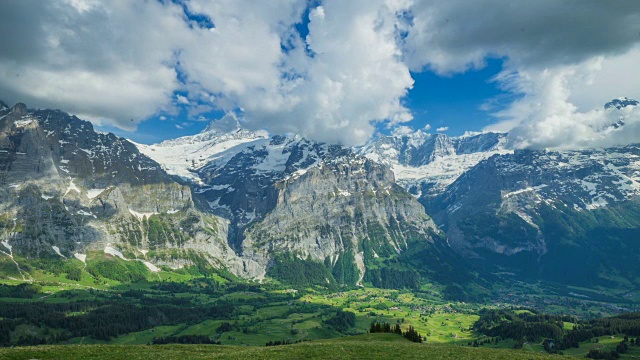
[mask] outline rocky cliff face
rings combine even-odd
[[[91,124],[60,111],[42,110],[31,111],[23,103],[0,111],[0,236],[5,254],[19,254],[30,257],[44,256],[75,257],[84,259],[87,251],[117,248],[133,257],[138,257],[159,264],[179,266],[192,262],[192,251],[222,265],[241,268],[241,263],[226,243],[227,222],[214,216],[201,213],[195,208],[189,187],[175,182],[157,163],[140,153],[133,144],[112,134],[95,133]]]
[[[364,248],[369,246],[371,256],[386,257],[405,251],[414,242],[443,241],[437,235],[437,230],[422,206],[403,189],[396,184],[393,174],[386,165],[375,163],[342,146],[321,144],[306,140],[298,136],[258,137],[239,128],[226,126],[228,133],[223,133],[215,126],[215,136],[220,139],[232,139],[217,142],[217,151],[211,150],[201,162],[191,170],[197,180],[191,182],[196,204],[230,221],[230,244],[245,261],[245,266],[241,275],[252,278],[262,278],[278,255],[289,254],[298,259],[319,262],[331,269],[339,258],[349,257],[348,263],[356,268],[358,275],[356,282],[361,282],[368,266]],[[141,149],[151,156],[162,162],[161,153],[176,150],[186,142],[192,147],[200,147],[194,136]],[[212,131],[211,126],[197,137],[202,137]]]
[[[375,258],[388,258],[398,254],[421,242],[430,243],[443,240],[435,235],[438,231],[420,204],[395,183],[392,172],[387,168],[364,158],[350,154],[325,161],[294,177],[287,178],[275,184],[277,199],[272,210],[261,220],[248,228],[242,246],[244,254],[260,252],[271,255],[286,252],[292,253],[301,259],[311,259],[333,267],[340,258],[345,256],[354,260],[359,276],[356,283],[361,283],[369,263]]]

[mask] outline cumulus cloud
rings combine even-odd
[[[310,12],[309,35],[304,40],[312,56],[295,54],[284,64],[294,76],[280,85],[279,90],[261,99],[248,99],[242,102],[249,125],[256,122],[275,132],[294,132],[323,141],[336,141],[350,145],[365,142],[375,132],[371,122],[388,120],[393,125],[411,120],[412,116],[402,104],[401,99],[414,84],[406,65],[401,62],[401,53],[397,39],[403,5],[388,1],[371,1],[367,0],[351,1],[328,0]],[[295,51],[302,52],[305,46],[297,46]]]
[[[307,0],[276,0],[272,1],[224,0],[144,1],[62,0],[54,2],[26,0],[5,3],[0,14],[0,97],[11,102],[23,101],[32,106],[61,108],[94,121],[133,130],[139,121],[162,112],[174,116],[183,107],[194,120],[214,109],[241,115],[246,126],[278,133],[295,132],[316,140],[354,144],[362,143],[373,134],[376,122],[399,127],[413,117],[402,101],[414,84],[410,71],[432,71],[445,75],[482,67],[488,57],[505,58],[505,68],[495,81],[518,98],[509,108],[497,114],[499,120],[491,129],[512,130],[515,147],[559,146],[561,133],[581,134],[597,143],[598,136],[579,131],[609,121],[605,112],[595,109],[611,98],[619,96],[639,97],[637,86],[640,76],[634,65],[640,62],[640,4],[635,0],[602,1],[583,0],[516,2],[504,0],[451,1],[421,0],[319,0],[310,7]],[[308,26],[308,34],[303,38],[295,27]]]
[[[516,100],[506,109],[495,114],[500,121],[484,129],[489,131],[511,132],[511,145],[518,148],[533,148],[550,147],[557,148],[590,147],[624,143],[625,139],[636,142],[640,139],[640,132],[627,137],[633,130],[633,117],[630,113],[625,131],[601,132],[602,127],[609,124],[613,115],[602,110],[604,103],[618,96],[639,97],[638,81],[640,76],[636,69],[640,59],[640,3],[632,0],[619,1],[614,4],[593,0],[510,2],[499,0],[482,0],[470,2],[461,0],[444,1],[417,1],[412,8],[413,26],[405,41],[405,60],[415,72],[426,68],[442,74],[450,74],[483,67],[488,57],[505,58],[505,68],[494,80],[506,91],[517,95]],[[491,112],[493,102],[490,98],[482,108]]]
[[[408,126],[397,126],[393,129],[392,134],[395,136],[401,136],[410,134],[416,131],[412,128]]]
[[[487,56],[508,57],[511,62],[530,67],[543,68],[560,64],[573,64],[595,56],[625,52],[631,43],[638,43],[640,31],[640,4],[634,0],[621,0],[614,3],[595,0],[567,0],[563,1],[547,0],[520,2],[501,0],[478,0],[474,1],[458,0],[443,1],[433,0],[416,1],[411,10],[414,24],[406,39],[406,60],[415,71],[426,66],[442,73],[460,72],[475,67],[482,67]]]
[[[0,95],[10,102],[22,101],[32,106],[61,108],[97,122],[106,120],[117,126],[130,129],[139,120],[170,106],[174,90],[179,86],[174,65],[174,52],[171,39],[187,31],[188,27],[181,16],[182,10],[174,5],[163,5],[158,2],[135,3],[115,0],[107,3],[84,0],[48,2],[25,0],[5,3],[0,14],[0,31],[4,34],[0,40]]]
[[[640,139],[640,112],[638,107],[626,107],[618,110],[614,109],[606,110],[603,105],[612,98],[611,89],[602,92],[598,78],[602,70],[619,64],[619,59],[601,57],[578,64],[539,70],[520,71],[516,74],[502,73],[498,80],[510,87],[512,91],[523,94],[522,98],[516,101],[507,109],[496,115],[506,120],[489,127],[494,130],[510,131],[510,143],[515,148],[548,148],[561,149],[603,147],[621,145],[636,142]],[[580,93],[591,94],[598,106],[581,109],[572,99],[581,99]],[[625,126],[611,126],[622,119]],[[632,58],[637,55],[627,54]]]
[[[449,127],[440,127],[435,130],[438,132],[445,132],[449,130]]]

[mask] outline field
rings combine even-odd
[[[521,359],[556,359],[545,352],[541,337],[528,337],[536,341],[517,341],[511,338],[490,337],[473,329],[484,309],[512,310],[517,315],[536,315],[535,306],[543,304],[550,313],[566,316],[558,324],[562,332],[571,331],[583,319],[593,318],[595,314],[609,315],[623,312],[619,305],[572,299],[556,302],[552,297],[505,290],[505,297],[490,304],[457,302],[444,299],[437,285],[426,283],[418,290],[395,290],[366,287],[294,287],[271,280],[260,283],[242,281],[225,272],[211,271],[201,273],[194,268],[173,270],[165,267],[161,273],[150,273],[143,267],[98,253],[90,254],[95,261],[108,265],[90,272],[76,259],[62,268],[47,262],[29,264],[28,281],[7,277],[0,280],[0,344],[11,348],[0,348],[0,359],[110,358],[115,359],[230,358],[361,358],[364,353],[366,358]],[[615,350],[623,335],[580,342],[580,347],[563,350],[565,355],[582,358],[592,349],[607,351]],[[397,335],[368,333],[372,322],[398,324],[404,332],[412,327],[424,337],[425,344],[412,343]],[[113,271],[127,265],[138,281],[116,280],[123,274]],[[331,322],[343,311],[354,314],[348,324],[337,325]],[[640,358],[640,346],[632,346],[622,359]],[[78,280],[71,280],[67,274],[74,267],[80,269]],[[566,289],[555,290],[545,283],[536,286],[554,292],[555,296]],[[291,342],[287,346],[265,347],[268,342]],[[150,345],[164,340],[176,345]],[[218,345],[203,345],[197,341],[214,342]]]
[[[473,348],[432,344],[419,344],[410,342],[399,336],[390,334],[371,334],[328,340],[314,341],[284,346],[270,347],[255,347],[200,345],[125,346],[117,345],[51,346],[44,346],[21,348],[0,348],[0,358],[10,360],[43,359],[114,359],[156,359],[160,360],[179,359],[391,359],[428,359],[461,360],[489,359],[494,360],[530,360],[559,359],[563,357],[509,350]]]

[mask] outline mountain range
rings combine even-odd
[[[632,288],[639,286],[640,192],[640,146],[632,145],[603,149],[563,150],[515,150],[508,148],[508,134],[486,132],[456,137],[419,131],[407,134],[378,135],[362,146],[352,148],[315,142],[296,135],[275,135],[247,130],[231,115],[214,122],[201,133],[152,145],[137,144],[114,135],[96,132],[90,123],[58,110],[35,110],[18,103],[12,107],[0,102],[0,237],[3,256],[13,262],[3,264],[2,276],[28,279],[29,273],[15,260],[46,257],[62,260],[74,258],[84,262],[106,255],[143,263],[153,273],[165,267],[210,266],[244,278],[262,280],[268,277],[293,284],[338,285],[364,285],[392,288],[418,288],[424,278],[446,285],[475,283],[490,288],[490,279],[519,279],[585,286],[612,286]],[[637,101],[621,98],[604,105],[608,112],[639,105]],[[625,130],[621,119],[610,132]]]

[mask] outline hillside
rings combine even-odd
[[[531,360],[558,359],[563,357],[537,354],[515,350],[487,349],[439,345],[416,344],[396,335],[386,334],[372,334],[358,336],[309,342],[277,347],[251,347],[204,345],[126,346],[93,345],[77,346],[43,346],[24,348],[0,348],[0,357],[7,360],[30,359],[97,359],[155,359],[159,360],[180,359],[347,359],[388,359],[392,358],[411,359],[424,359],[463,360],[468,359],[515,360],[524,359]]]

